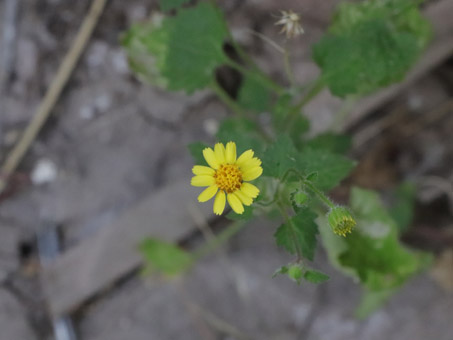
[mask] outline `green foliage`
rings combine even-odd
[[[184,4],[189,2],[191,0],[160,0],[159,3],[160,3],[160,7],[162,11],[168,11],[179,7]]]
[[[306,280],[312,283],[319,284],[317,283],[322,283],[328,280],[329,280],[329,276],[319,271],[313,270],[309,269],[311,270],[306,270],[303,276],[305,280]]]
[[[296,149],[291,140],[287,135],[283,135],[278,138],[276,142],[269,146],[263,155],[264,175],[268,176],[281,178],[291,169],[296,169],[304,175],[316,172],[318,176],[312,181],[320,190],[328,190],[337,185],[340,181],[346,177],[355,165],[352,161],[340,155],[331,153],[327,151],[320,152],[309,148],[305,148],[300,152]]]
[[[123,37],[122,42],[127,51],[132,69],[144,79],[154,84],[174,91],[183,90],[189,93],[209,86],[213,80],[213,71],[227,60],[223,50],[223,42],[227,36],[227,27],[217,9],[208,3],[202,2],[196,7],[179,11],[175,17],[168,17],[132,27]]]
[[[276,239],[277,245],[283,248],[291,254],[301,253],[305,257],[310,260],[313,260],[317,242],[316,237],[318,233],[318,229],[315,222],[316,214],[312,212],[309,208],[301,208],[297,213],[297,214],[289,219],[288,223],[283,224],[279,227],[274,235]]]
[[[294,211],[298,211],[300,207],[304,206],[309,200],[310,197],[309,196],[306,192],[301,190],[296,190],[298,191],[293,192],[290,197],[291,201]]]
[[[430,27],[426,20],[420,15],[416,2],[405,0],[372,0],[359,3],[342,3],[336,13],[329,31],[313,49],[313,57],[322,70],[322,76],[332,93],[338,96],[343,97],[349,94],[365,94],[391,84],[402,80],[405,74],[416,60],[429,39],[430,33]]]
[[[169,277],[173,277],[181,274],[191,267],[193,260],[192,256],[175,245],[158,240],[149,238],[144,240],[140,245],[139,249],[145,260],[145,273],[156,271],[156,270]]]
[[[268,110],[270,103],[270,91],[262,84],[255,79],[250,77],[245,77],[244,82],[241,87],[239,91],[238,100],[238,104],[244,108],[250,110],[260,113]]]
[[[353,188],[351,195],[350,204],[358,222],[355,231],[346,238],[341,238],[332,234],[328,228],[327,223],[320,223],[320,230],[324,245],[332,262],[343,272],[359,279],[370,294],[361,309],[369,311],[372,306],[377,307],[379,302],[384,302],[383,296],[388,296],[385,291],[391,291],[400,286],[411,276],[424,268],[429,260],[425,254],[412,251],[408,249],[399,242],[397,226],[381,202],[377,194],[371,191]]]

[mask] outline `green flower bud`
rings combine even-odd
[[[345,236],[352,231],[356,224],[356,222],[349,211],[349,210],[341,206],[337,206],[330,211],[328,215],[328,222],[334,233],[341,236]]]
[[[303,275],[302,268],[298,265],[291,265],[288,269],[288,270],[287,274],[289,278],[293,280],[299,284],[301,280]]]

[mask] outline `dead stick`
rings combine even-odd
[[[0,188],[0,194],[6,186],[9,177],[13,173],[39,132],[45,122],[58,99],[85,47],[92,33],[105,6],[107,0],[93,0],[91,7],[83,22],[79,31],[70,49],[64,58],[51,85],[43,99],[38,107],[34,116],[24,132],[21,138],[8,155],[1,169]]]

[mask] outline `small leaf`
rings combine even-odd
[[[145,267],[147,272],[155,270],[162,272],[165,275],[171,277],[179,275],[189,269],[193,262],[192,256],[175,245],[155,239],[146,239],[140,244],[139,249],[145,260]]]
[[[316,214],[309,209],[305,207],[299,210],[297,214],[288,221],[290,222],[284,224],[279,227],[274,235],[277,245],[284,248],[286,250],[291,254],[296,254],[299,249],[303,256],[310,260],[313,260],[317,242],[316,237],[318,230],[315,222]]]
[[[123,36],[122,43],[128,53],[129,60],[132,68],[141,78],[166,89],[176,91],[183,90],[190,94],[196,90],[204,88],[210,85],[214,78],[214,70],[228,60],[223,51],[223,44],[228,35],[226,24],[216,8],[211,3],[201,2],[196,7],[179,10],[176,16],[166,17],[146,23],[134,26]]]
[[[313,173],[309,173],[306,177],[307,180],[309,181],[313,181],[317,180],[318,176],[318,172],[311,172]]]
[[[207,147],[207,145],[203,143],[199,142],[195,142],[187,145],[188,148],[194,160],[195,164],[209,166],[203,156],[203,152],[202,154],[203,149]]]
[[[288,273],[288,267],[286,266],[282,266],[273,273],[272,278],[274,278],[279,275],[281,274],[283,275]]]
[[[339,182],[345,178],[355,166],[356,163],[340,155],[327,152],[320,152],[316,150],[308,149],[304,149],[298,157],[297,164],[298,169],[303,169],[304,173],[310,173],[315,172],[318,174],[317,178],[312,180],[312,181],[319,189],[327,191],[339,184]]]
[[[298,152],[290,138],[286,135],[282,135],[271,145],[267,148],[263,155],[262,159],[263,163],[264,176],[268,176],[282,178],[289,169],[293,168],[297,168],[297,162]]]
[[[341,4],[336,13],[329,31],[313,49],[313,57],[322,70],[322,77],[334,95],[343,97],[349,94],[365,94],[402,80],[405,74],[417,59],[427,42],[430,35],[430,29],[426,19],[422,17],[415,1],[377,0],[370,0],[356,3],[347,3]]]
[[[191,0],[160,0],[160,7],[162,11],[168,11],[179,7],[186,3],[187,3]]]
[[[322,283],[328,280],[329,280],[329,276],[321,272],[315,270],[309,269],[310,270],[306,270],[303,276],[304,279],[312,283],[318,284],[316,283]]]

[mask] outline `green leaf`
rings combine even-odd
[[[333,153],[344,154],[349,151],[352,145],[352,140],[350,136],[339,134],[331,133],[329,132],[318,135],[312,139],[306,142],[305,146],[314,150],[327,151]]]
[[[331,189],[340,183],[350,172],[355,166],[356,163],[340,155],[327,152],[328,151],[320,151],[307,148],[302,151],[298,157],[297,162],[298,169],[300,169],[305,175],[314,172],[318,173],[317,178],[311,181],[320,189],[326,191]]]
[[[364,319],[377,309],[383,305],[396,291],[396,289],[391,289],[375,291],[371,291],[367,289],[365,289],[362,296],[360,303],[355,312],[356,316],[360,319]]]
[[[282,266],[273,273],[272,278],[274,278],[279,275],[281,274],[284,275],[288,273],[288,267],[286,266]]]
[[[321,190],[328,190],[334,187],[343,179],[347,176],[354,166],[354,162],[340,155],[314,150],[307,148],[303,149],[302,152],[298,152],[291,140],[288,136],[284,135],[278,138],[274,143],[267,148],[262,157],[264,174],[266,176],[282,178],[289,169],[295,169],[304,175],[316,172],[318,175],[316,179],[313,179],[313,183]]]
[[[193,158],[196,165],[202,165],[209,166],[204,158],[202,151],[208,146],[206,144],[199,142],[195,142],[187,145],[188,148]]]
[[[190,268],[193,262],[192,256],[175,245],[158,240],[149,238],[141,242],[139,249],[145,260],[145,272],[148,272],[156,270],[161,272],[165,275],[171,277],[181,274]]]
[[[278,246],[282,247],[291,254],[296,254],[298,249],[300,250],[303,256],[310,260],[313,260],[316,247],[316,236],[319,231],[315,222],[316,214],[309,209],[305,207],[300,209],[294,217],[290,218],[289,223],[284,224],[279,227],[274,235]]]
[[[297,168],[297,162],[298,152],[290,138],[286,135],[281,135],[273,144],[268,147],[264,153],[262,158],[263,166],[263,175],[268,176],[282,178],[289,169],[293,168]]]
[[[313,57],[322,70],[322,76],[332,93],[338,96],[343,97],[349,94],[365,94],[403,79],[405,74],[417,59],[427,42],[430,35],[430,29],[428,23],[420,14],[415,2],[396,0],[373,0],[356,3],[346,3],[339,6],[329,31],[313,49]]]
[[[225,216],[229,219],[235,221],[243,220],[245,221],[249,220],[253,218],[253,207],[249,206],[244,206],[244,211],[242,214],[238,214],[233,211],[231,211]]]
[[[246,77],[239,91],[238,98],[238,104],[246,109],[255,111],[259,113],[263,112],[269,109],[270,101],[270,93],[268,89],[255,79],[250,77]]]
[[[160,7],[162,11],[168,11],[179,7],[186,3],[187,3],[191,0],[160,0],[159,3],[160,3]]]
[[[244,118],[227,118],[221,122],[216,136],[219,142],[226,143],[233,140],[236,144],[238,157],[243,152],[251,148],[259,158],[260,153],[261,154],[264,142],[257,132],[258,127],[254,121]]]
[[[389,209],[389,213],[396,223],[400,232],[406,231],[409,227],[413,219],[415,198],[416,190],[415,186],[411,183],[405,183],[401,184],[395,191],[394,196],[394,200],[391,205]]]
[[[378,195],[374,192],[357,188],[353,188],[351,192],[350,205],[358,223],[354,231],[346,237],[337,236],[333,234],[324,219],[320,220],[319,226],[322,239],[330,260],[336,267],[345,273],[359,279],[363,286],[370,292],[376,293],[365,298],[370,301],[364,301],[360,308],[366,311],[377,307],[380,303],[385,301],[386,292],[392,291],[403,284],[412,276],[424,268],[429,261],[429,257],[426,253],[412,251],[407,248],[399,241],[397,226],[383,205]]]
[[[306,280],[313,283],[322,283],[328,280],[329,280],[329,276],[321,272],[315,270],[309,269],[310,270],[306,270],[303,276],[305,280]]]
[[[183,90],[190,94],[196,90],[207,87],[214,79],[214,70],[226,61],[226,57],[223,51],[223,42],[228,36],[226,24],[216,8],[211,4],[203,2],[193,8],[180,10],[176,16],[163,18],[143,24],[136,25],[127,32],[122,39],[122,43],[128,53],[132,69],[142,78],[167,89],[176,91]]]

